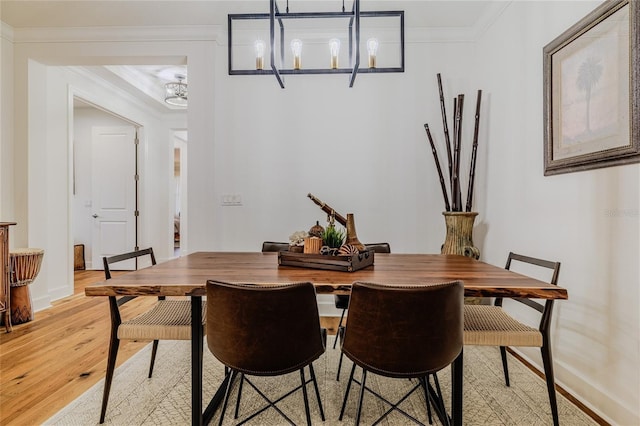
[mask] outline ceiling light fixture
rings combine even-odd
[[[284,75],[311,74],[350,74],[349,87],[353,87],[357,73],[379,73],[404,72],[404,11],[360,11],[360,0],[353,0],[351,11],[346,11],[343,0],[342,11],[324,12],[290,12],[287,0],[285,12],[280,12],[277,0],[269,0],[270,13],[228,14],[228,75],[274,75],[282,89],[284,86]],[[320,44],[322,38],[329,43],[329,57],[324,56],[324,61],[313,61],[314,45]],[[362,48],[368,52],[368,67],[360,67],[361,33],[372,36],[362,43]],[[347,46],[348,56],[348,67],[339,68],[339,61],[341,41]],[[296,32],[295,37],[285,35],[285,22],[316,20],[312,26],[294,22],[290,25]],[[255,70],[251,63],[245,60],[245,56],[252,62],[253,55],[244,48],[252,42],[246,41],[247,37],[253,40],[255,59]],[[303,46],[309,46],[309,52],[305,54],[305,63],[312,63],[308,69],[302,66],[302,52]],[[339,30],[334,29],[338,20],[344,27]],[[234,47],[242,53],[236,57],[233,52]],[[269,55],[269,63],[265,68],[265,54]],[[321,54],[316,49],[315,56],[327,54],[325,49]],[[298,34],[307,31],[308,39]],[[394,58],[394,44],[399,55]],[[361,20],[368,24],[362,29]],[[382,39],[374,32],[381,32]],[[290,49],[286,48],[285,43],[289,44]],[[321,65],[314,67],[314,62]],[[262,41],[268,37],[269,42]],[[238,67],[233,61],[238,61]]]
[[[174,78],[178,81],[170,82],[165,84],[165,102],[170,105],[183,107],[187,107],[188,88],[187,83],[184,82],[185,78],[185,75],[176,74]]]

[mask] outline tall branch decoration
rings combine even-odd
[[[441,250],[442,254],[459,254],[479,259],[479,250],[473,245],[472,238],[473,223],[478,213],[472,212],[476,162],[477,156],[482,90],[477,91],[474,129],[466,201],[463,206],[460,165],[461,161],[463,116],[464,106],[464,94],[460,94],[453,98],[452,131],[450,135],[441,75],[437,73],[437,79],[446,153],[447,166],[445,170],[449,173],[445,177],[434,138],[428,124],[424,124],[427,137],[434,159],[444,200],[445,208],[444,214],[447,227],[447,235]]]
[[[436,146],[428,124],[424,124],[425,129],[435,162],[442,190],[446,211],[461,212],[463,207],[460,180],[460,165],[462,138],[462,122],[464,102],[464,94],[460,94],[453,98],[453,141],[450,137],[443,89],[442,85],[441,74],[437,73],[437,78],[439,93],[447,160],[448,179],[445,181]],[[470,168],[465,211],[471,212],[473,197],[473,192],[475,176],[475,169],[477,154],[482,90],[477,90],[475,121]],[[448,194],[452,194],[450,203]],[[450,189],[447,191],[447,182]]]

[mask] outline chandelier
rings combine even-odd
[[[176,74],[174,78],[178,81],[170,82],[165,84],[165,102],[170,105],[183,107],[187,107],[187,102],[188,90],[187,83],[184,82],[185,78],[184,75]]]
[[[280,87],[284,88],[284,75],[324,74],[349,74],[349,87],[353,86],[357,73],[381,73],[404,72],[404,11],[360,11],[360,0],[353,0],[351,11],[347,11],[342,0],[342,11],[304,12],[290,12],[288,0],[284,13],[280,9],[277,0],[269,0],[270,13],[228,14],[228,75],[274,75]],[[361,48],[368,56],[361,63]],[[303,62],[303,51],[309,47]],[[305,67],[308,58],[311,65]]]

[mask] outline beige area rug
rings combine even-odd
[[[153,379],[147,379],[150,344],[115,371],[105,425],[190,425],[190,344],[186,341],[162,341],[159,346]],[[545,383],[509,354],[511,387],[505,387],[498,347],[466,347],[464,357],[464,425],[548,425],[552,422]],[[345,357],[340,381],[335,381],[340,350],[330,348],[334,338],[329,335],[327,352],[314,364],[326,418],[325,423],[321,421],[312,386],[308,387],[313,424],[336,425],[354,425],[359,387],[354,384],[342,423],[338,418],[351,364]],[[104,381],[101,381],[47,421],[46,425],[92,425],[98,423]],[[223,377],[223,367],[209,352],[205,344],[204,356],[203,399],[205,408]],[[367,384],[377,389],[394,402],[413,384],[408,380],[392,380],[369,374]],[[272,396],[280,395],[299,384],[299,372],[280,378],[257,378],[253,381],[266,393]],[[561,425],[594,425],[594,421],[558,393],[560,420]],[[301,392],[296,392],[277,405],[298,424],[306,424]],[[361,424],[372,424],[388,407],[371,395],[366,393]],[[262,406],[262,399],[248,386],[243,386],[240,420]],[[427,424],[423,393],[417,392],[400,406]],[[269,409],[251,421],[252,425],[279,425],[287,423],[275,410]],[[438,373],[448,410],[450,403],[450,369]],[[402,414],[392,413],[380,424],[393,425],[412,424]],[[234,397],[231,397],[224,424],[233,424]],[[211,424],[218,424],[219,410]],[[358,368],[356,377],[361,376]]]

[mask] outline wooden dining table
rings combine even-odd
[[[192,358],[192,425],[199,425],[211,419],[224,394],[224,382],[220,387],[206,409],[202,411],[202,361],[203,339],[201,303],[206,291],[206,281],[210,279],[238,283],[282,283],[308,281],[313,283],[318,294],[348,294],[352,283],[358,281],[392,284],[423,284],[461,280],[464,284],[465,296],[476,297],[511,297],[553,299],[568,299],[568,294],[566,289],[467,257],[457,255],[376,253],[373,265],[354,272],[314,269],[279,265],[277,252],[197,252],[85,287],[86,296],[190,296],[192,309],[192,338],[191,342]],[[462,426],[462,352],[452,365],[452,424]]]

